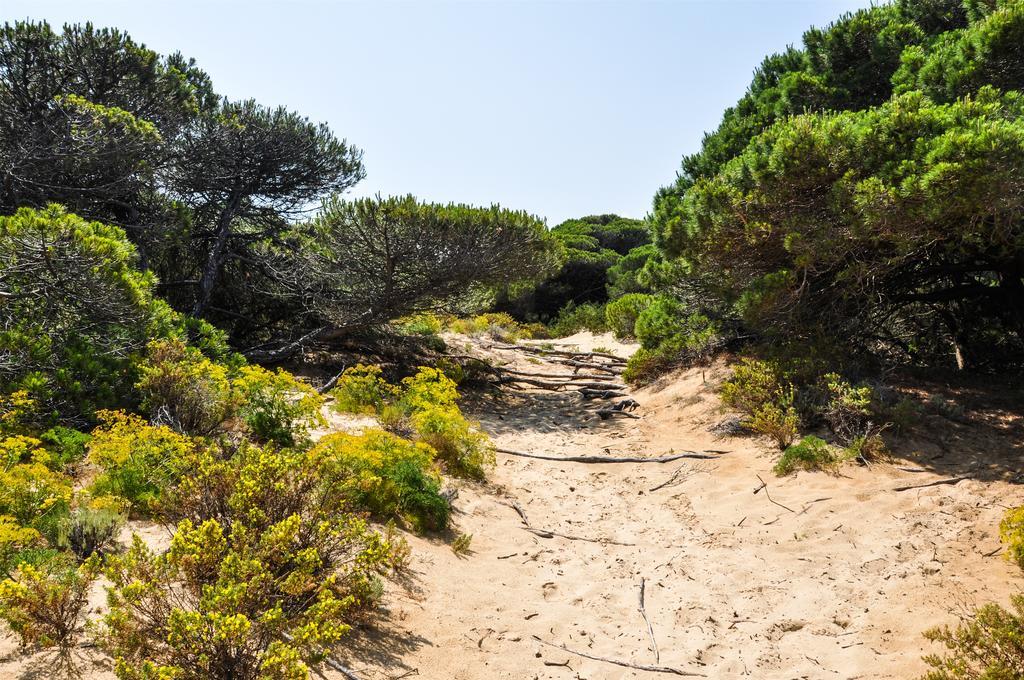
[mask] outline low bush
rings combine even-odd
[[[382,519],[399,518],[418,531],[444,529],[448,524],[450,509],[448,501],[440,494],[441,480],[434,462],[435,451],[426,444],[410,442],[383,431],[370,431],[361,435],[338,433],[324,436],[309,452],[313,464],[327,484],[335,486],[357,507],[367,509]]]
[[[745,426],[756,432],[773,438],[781,449],[788,447],[796,439],[800,422],[799,415],[795,407],[795,387],[787,380],[777,364],[760,360],[746,358],[733,368],[733,374],[721,385],[722,402],[746,415]]]
[[[605,310],[606,324],[618,339],[626,339],[634,337],[636,324],[639,317],[655,300],[655,296],[639,293],[629,293],[607,303]]]
[[[609,330],[606,318],[604,304],[586,303],[578,305],[571,302],[560,310],[554,321],[549,324],[550,333],[552,337],[566,337],[582,331],[589,331],[595,333],[602,333]]]
[[[56,544],[61,548],[70,550],[80,559],[84,560],[95,554],[102,556],[110,549],[124,523],[124,515],[117,510],[109,507],[96,507],[84,506],[75,509],[62,523]]]
[[[502,342],[512,342],[525,338],[539,337],[538,332],[543,336],[543,326],[539,324],[522,324],[506,313],[499,312],[483,314],[468,318],[456,318],[449,321],[447,327],[449,331],[471,336],[486,336]]]
[[[63,471],[85,458],[86,447],[90,439],[88,434],[71,428],[60,426],[54,426],[41,434],[39,438],[46,446],[50,454],[50,466],[54,469]]]
[[[919,680],[1009,680],[1024,677],[1024,646],[1020,643],[1024,638],[1024,593],[1011,596],[1011,609],[1007,610],[996,604],[987,604],[975,611],[972,616],[953,629],[945,627],[931,629],[925,633],[926,639],[940,643],[949,651],[944,657],[937,654],[925,656],[924,660],[933,669]]]
[[[822,377],[825,404],[822,410],[822,416],[831,430],[844,445],[849,445],[859,438],[866,441],[871,435],[873,412],[872,406],[876,397],[871,387],[863,385],[855,387],[836,373],[828,373]]]
[[[154,421],[167,424],[184,433],[206,435],[215,431],[223,421],[232,415],[236,407],[228,367],[210,360],[198,350],[177,339],[149,343],[146,360],[139,367],[141,378],[137,384],[142,396],[142,405]]]
[[[773,469],[776,475],[784,476],[799,470],[834,470],[840,459],[829,444],[816,436],[811,435],[803,438],[797,443],[787,447]]]
[[[231,384],[238,396],[239,408],[238,413],[256,439],[263,442],[270,442],[280,446],[294,446],[307,438],[312,427],[325,423],[321,410],[324,401],[322,396],[306,382],[283,370],[271,371],[258,366],[247,365],[240,368],[238,377]]]
[[[1024,506],[1008,510],[1000,524],[1000,540],[1006,547],[1006,557],[1024,570]]]
[[[335,400],[333,406],[337,411],[350,413],[374,413],[378,411],[395,396],[395,388],[383,379],[380,367],[359,364],[344,371],[331,393]]]
[[[115,659],[115,670],[120,678],[142,680],[157,677],[204,678],[307,678],[309,667],[321,661],[349,629],[351,618],[381,593],[378,575],[392,563],[391,546],[362,520],[346,511],[347,497],[320,478],[304,453],[243,444],[232,450],[199,449],[192,461],[192,472],[168,495],[166,521],[177,521],[170,549],[158,554],[136,537],[126,554],[109,557],[107,566],[109,611],[102,621],[101,644]]]
[[[94,431],[88,447],[88,459],[102,471],[89,488],[93,496],[115,496],[125,499],[133,512],[150,513],[164,491],[181,479],[182,474],[189,471],[188,461],[196,445],[192,440],[166,426],[152,426],[136,416],[121,412],[101,411],[98,415],[102,424]]]
[[[0,584],[0,617],[19,638],[23,646],[33,649],[55,649],[58,653],[58,665],[53,670],[58,674],[65,672],[73,674],[75,667],[73,655],[83,623],[83,617],[88,601],[89,591],[99,571],[99,558],[92,558],[75,567],[70,567],[57,560],[51,561],[49,570],[23,562],[11,576]]]

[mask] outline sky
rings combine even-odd
[[[673,180],[683,155],[698,150],[704,132],[716,128],[724,109],[743,95],[754,69],[766,55],[798,42],[809,25],[824,26],[845,12],[870,5],[870,0],[678,0],[433,2],[293,0],[1,0],[0,19],[44,19],[55,25],[86,21],[124,29],[138,41],[161,53],[178,51],[195,58],[224,96],[286,106],[320,123],[363,150],[367,177],[351,192],[354,196],[412,194],[424,200],[501,206],[526,210],[546,219],[551,226],[571,217],[608,213],[643,218],[656,191]]]

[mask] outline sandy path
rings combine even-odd
[[[893,487],[942,479],[943,472],[907,473],[894,465],[848,466],[840,478],[815,472],[779,480],[769,473],[774,454],[760,441],[736,438],[716,439],[707,429],[723,417],[711,385],[725,373],[720,369],[685,373],[664,390],[638,392],[643,419],[603,421],[587,416],[571,396],[527,393],[480,405],[473,414],[501,447],[538,453],[658,455],[671,449],[728,450],[717,460],[654,464],[598,465],[531,460],[501,454],[489,486],[463,486],[455,504],[457,530],[473,534],[471,555],[460,559],[443,543],[412,537],[413,559],[409,584],[390,593],[387,619],[358,635],[350,659],[365,678],[395,678],[407,672],[430,678],[633,678],[658,676],[577,657],[537,642],[533,636],[591,654],[650,665],[656,663],[646,625],[637,608],[640,580],[647,581],[646,607],[660,652],[660,664],[716,678],[907,678],[922,673],[923,628],[956,620],[951,610],[991,600],[1003,601],[1022,583],[1018,570],[990,553],[998,548],[997,525],[1005,506],[1022,503],[1024,494],[1011,483],[972,481],[897,493]],[[526,531],[515,511],[506,504],[515,498],[535,526],[567,534],[634,545],[538,537]],[[768,483],[772,498],[794,511],[775,506],[762,493],[753,495],[759,473]],[[516,356],[512,361],[530,370],[548,369]],[[657,491],[650,490],[679,472],[675,482]]]

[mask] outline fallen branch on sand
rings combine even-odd
[[[613,416],[618,415],[633,419],[639,419],[641,417],[624,410],[613,408],[603,408],[595,411],[596,414],[603,420],[607,420]]]
[[[510,503],[506,503],[509,507],[513,508],[519,515],[524,525],[524,529],[537,536],[543,538],[559,537],[569,540],[575,540],[603,544],[610,544],[624,546],[633,546],[636,544],[616,541],[615,540],[602,538],[598,539],[576,536],[545,529],[538,529],[532,526],[528,519],[524,509],[513,499]]]
[[[515,456],[561,462],[572,462],[596,464],[637,463],[665,463],[686,458],[695,459],[714,459],[719,456],[689,451],[652,458],[601,456],[553,456],[527,453],[500,448],[495,448],[497,452]],[[723,451],[713,452],[721,454],[728,452]]]
[[[642,576],[641,581],[639,595],[639,610],[643,619],[647,626],[654,654],[655,654],[656,663],[660,663],[660,652],[654,634],[653,628],[651,623],[647,616],[645,608],[645,588],[646,580]]]
[[[613,363],[617,363],[626,364],[626,359],[612,354],[596,351],[585,352],[579,351],[559,350],[527,345],[500,345],[494,344],[491,348],[503,350],[518,350],[537,354],[567,357],[571,359],[577,359],[580,357],[599,357],[607,359]]]
[[[753,492],[755,495],[764,489],[765,495],[770,502],[792,513],[795,513],[795,511],[771,498],[768,491],[768,484],[757,474],[757,479],[761,482],[761,486],[754,489]]]
[[[960,476],[950,478],[937,480],[932,482],[914,485],[904,486],[894,488],[893,491],[900,492],[908,490],[924,488],[942,485],[954,485],[971,477],[968,476]]]
[[[701,677],[706,677],[706,674],[685,671],[678,668],[637,664],[618,659],[597,656],[582,652],[576,651],[562,645],[549,642],[542,639],[534,634],[533,638],[542,644],[553,647],[580,657],[624,667],[651,672],[671,674],[680,676]]]

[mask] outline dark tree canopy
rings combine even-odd
[[[1024,169],[1024,122],[1020,91],[1024,86],[1024,1],[906,0],[846,15],[829,27],[806,32],[803,48],[766,58],[743,99],[725,114],[721,128],[706,137],[702,152],[686,158],[676,183],[657,193],[651,218],[656,245],[677,266],[649,265],[644,273],[670,272],[706,306],[743,320],[750,330],[781,342],[819,341],[892,360],[949,363],[978,367],[1024,363],[1024,205],[1020,201]]]

